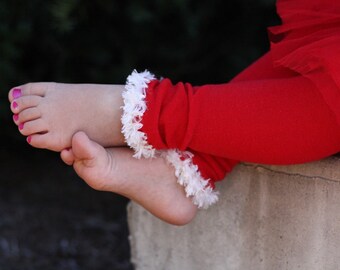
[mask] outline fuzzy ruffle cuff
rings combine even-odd
[[[122,107],[123,111],[122,118],[122,132],[128,145],[135,151],[134,158],[150,158],[160,156],[166,159],[175,169],[175,174],[177,178],[177,182],[184,187],[187,197],[191,197],[194,204],[201,208],[206,208],[218,201],[218,192],[214,191],[209,184],[209,181],[203,178],[200,173],[197,165],[193,164],[192,160],[193,154],[187,151],[180,151],[175,149],[165,150],[156,150],[152,145],[148,144],[147,135],[141,131],[142,125],[142,117],[147,109],[146,96],[148,85],[151,81],[156,79],[154,75],[147,71],[139,73],[135,70],[128,76],[123,95],[124,106]]]

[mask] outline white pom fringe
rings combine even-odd
[[[168,150],[166,151],[162,151],[162,156],[166,158],[169,163],[175,167],[175,174],[177,178],[177,182],[185,188],[186,196],[191,197],[194,204],[201,208],[205,209],[218,201],[218,192],[215,191],[209,186],[208,181],[203,178],[200,173],[197,166],[192,163],[193,154],[187,151],[183,152],[176,150]]]
[[[205,209],[218,201],[218,192],[215,192],[209,185],[208,180],[206,180],[201,176],[197,166],[192,163],[192,158],[193,154],[189,152],[182,152],[178,150],[170,150],[158,151],[148,144],[146,134],[140,131],[143,125],[141,124],[142,117],[147,108],[145,99],[146,97],[146,92],[149,82],[155,79],[154,75],[147,71],[138,73],[135,69],[127,79],[127,82],[125,86],[125,90],[122,95],[124,100],[123,113],[121,120],[123,125],[122,132],[128,145],[135,150],[134,158],[149,158],[159,154],[167,160],[175,169],[175,174],[177,178],[177,182],[184,187],[187,197],[192,197],[193,203],[199,207]]]
[[[128,145],[135,150],[134,158],[139,158],[143,157],[147,158],[154,157],[155,153],[155,149],[147,143],[147,137],[145,133],[140,131],[143,125],[141,124],[142,117],[145,112],[147,107],[145,102],[146,92],[147,87],[149,82],[155,79],[154,75],[147,71],[139,73],[135,70],[128,76],[127,81],[125,86],[125,90],[122,95],[124,100],[123,113],[121,120],[123,125],[122,132]]]

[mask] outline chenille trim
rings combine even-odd
[[[218,192],[214,191],[210,185],[209,186],[209,181],[203,178],[200,173],[197,165],[193,164],[192,160],[193,154],[187,151],[172,150],[168,150],[162,152],[161,156],[165,157],[168,162],[175,168],[175,174],[177,178],[177,182],[184,187],[187,197],[191,197],[194,204],[201,208],[205,209],[218,201]]]
[[[127,81],[125,86],[125,90],[122,95],[124,103],[123,110],[122,118],[121,119],[123,127],[122,128],[122,132],[125,138],[126,143],[135,151],[134,157],[139,158],[143,157],[147,158],[154,157],[155,153],[155,149],[150,145],[148,143],[146,134],[140,130],[143,126],[141,122],[143,114],[145,113],[147,107],[145,99],[146,95],[146,90],[149,82],[155,79],[155,76],[148,71],[146,71],[139,73],[135,70],[128,76]]]
[[[147,141],[147,135],[139,129],[144,125],[141,123],[143,115],[147,109],[147,105],[145,100],[147,87],[150,81],[155,80],[155,76],[148,71],[138,73],[135,69],[130,76],[128,76],[123,95],[122,93],[124,104],[122,108],[123,112],[121,120],[123,125],[122,130],[126,142],[135,152],[133,156],[136,158],[148,158],[160,156],[166,159],[175,169],[175,175],[179,184],[183,186],[187,197],[191,197],[194,204],[201,208],[205,209],[218,201],[218,192],[214,191],[207,180],[202,177],[198,169],[197,165],[193,164],[192,160],[193,154],[187,151],[172,150],[155,150]]]

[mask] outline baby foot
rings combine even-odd
[[[113,146],[124,145],[124,139],[121,133],[121,107],[123,103],[121,95],[125,87],[121,85],[74,84],[46,83],[30,83],[12,89],[9,93],[9,100],[11,103],[11,109],[14,114],[13,119],[18,126],[20,132],[27,137],[27,141],[33,146],[39,148],[44,148],[55,151],[59,151],[71,146],[71,139],[73,134],[78,131],[84,131],[95,141],[104,146]]]
[[[133,151],[127,148],[113,148],[105,149],[100,145],[90,140],[88,136],[83,132],[77,132],[72,139],[72,148],[61,151],[61,157],[64,162],[69,165],[73,165],[76,172],[88,185],[97,190],[114,192],[134,200],[157,217],[171,224],[182,225],[189,223],[196,214],[197,209],[190,199],[186,197],[183,187],[178,184],[174,173],[174,169],[161,158],[147,159],[136,159],[132,157]]]

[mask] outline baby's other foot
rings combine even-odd
[[[173,167],[168,164],[163,158],[143,159],[137,159],[133,158],[133,150],[126,148],[104,148],[100,145],[90,140],[88,136],[83,132],[78,132],[73,136],[72,143],[72,148],[61,151],[61,157],[64,162],[69,165],[73,165],[76,172],[88,185],[97,190],[113,192],[124,196],[138,203],[157,217],[171,224],[182,225],[189,223],[194,217],[197,211],[197,207],[192,203],[191,199],[186,197],[183,187],[177,183]]]
[[[91,139],[104,146],[115,146],[124,145],[124,139],[121,133],[121,107],[123,103],[121,94],[124,89],[123,85],[76,84],[47,83],[31,83],[13,88],[9,93],[9,100],[11,103],[11,109],[14,114],[13,119],[17,125],[21,134],[27,136],[27,141],[33,146],[39,148],[44,148],[55,151],[59,151],[71,146],[71,139],[74,133],[78,131],[85,131]]]

